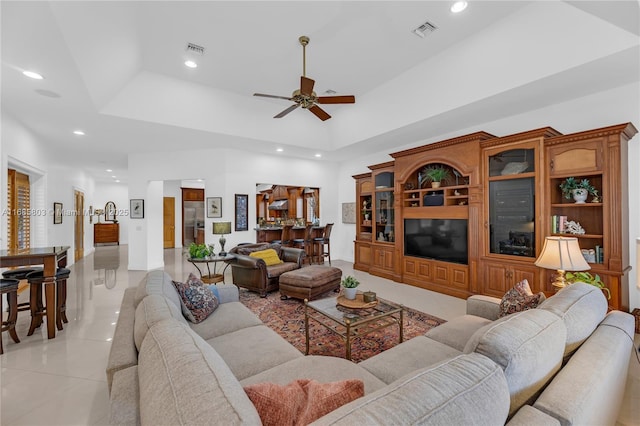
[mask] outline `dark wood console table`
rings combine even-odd
[[[65,267],[67,264],[67,252],[70,246],[56,246],[52,247],[31,248],[22,250],[0,250],[0,267],[14,267],[34,265],[44,265],[44,277],[46,305],[46,312],[47,334],[49,339],[55,338],[56,330],[56,322],[55,318],[56,312],[55,305],[56,307],[55,275],[58,267]]]
[[[105,243],[115,243],[119,245],[119,223],[95,223],[94,226],[94,244]]]

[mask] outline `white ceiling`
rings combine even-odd
[[[226,147],[269,153],[282,146],[285,155],[309,158],[319,151],[325,159],[334,160],[429,139],[452,131],[639,81],[640,22],[638,1],[470,1],[467,10],[454,16],[449,10],[452,1],[321,1],[256,2],[238,1],[88,1],[58,2],[2,1],[2,108],[59,151],[61,160],[78,163],[99,181],[111,179],[105,168],[126,179],[127,153]],[[307,50],[307,76],[315,80],[318,95],[328,90],[356,95],[356,105],[323,105],[333,119],[323,122],[301,108],[280,119],[271,118],[291,104],[287,101],[252,97],[253,92],[287,96],[298,87],[302,68],[302,49],[297,40],[301,34],[312,38]],[[423,39],[411,31],[427,20],[439,29]],[[204,57],[190,55],[184,48],[190,42],[206,47]],[[38,82],[20,74],[25,68],[39,72],[46,78]],[[188,69],[182,63],[188,58],[198,61],[198,69]],[[87,133],[83,138],[70,133],[79,127]]]

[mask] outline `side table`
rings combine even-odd
[[[199,272],[201,279],[203,283],[211,284],[220,282],[224,282],[224,274],[229,265],[229,261],[233,260],[235,256],[229,255],[225,256],[210,256],[203,258],[188,258],[187,261],[193,264]],[[224,261],[225,265],[221,273],[217,273],[217,264]],[[198,264],[206,264],[206,268],[207,274],[204,275]],[[211,274],[210,263],[213,263],[213,272]]]

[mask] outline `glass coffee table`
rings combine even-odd
[[[341,337],[345,342],[345,351],[346,359],[351,360],[351,344],[353,339],[393,325],[399,325],[399,343],[403,342],[403,334],[404,312],[403,307],[383,300],[378,300],[377,305],[367,308],[347,308],[337,304],[337,298],[328,298],[311,301],[305,300],[305,341],[306,347],[305,354],[308,355],[310,343],[309,321],[313,320]]]

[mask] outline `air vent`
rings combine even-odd
[[[423,38],[427,35],[435,31],[437,28],[435,25],[427,21],[412,31],[413,33],[422,38]]]
[[[188,43],[186,49],[187,53],[188,52],[194,53],[201,56],[205,54],[204,53],[205,48],[201,46],[192,43]]]

